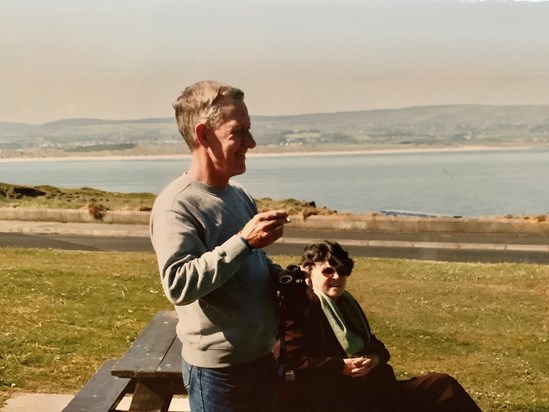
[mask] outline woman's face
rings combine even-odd
[[[323,293],[332,299],[335,300],[344,292],[346,287],[347,277],[339,275],[335,269],[327,262],[317,262],[311,267],[310,274],[310,278],[313,289]]]

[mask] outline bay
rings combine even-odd
[[[386,210],[400,210],[435,214],[469,216],[549,214],[549,148],[535,149],[461,151],[391,152],[358,153],[354,154],[250,155],[247,160],[247,173],[234,178],[245,186],[255,198],[270,197],[277,200],[291,198],[316,202],[316,206],[324,206],[341,212],[362,213]],[[0,161],[0,181],[6,183],[32,185],[44,184],[61,187],[92,187],[109,191],[158,193],[172,180],[188,168],[191,159],[183,157],[163,159],[80,159],[17,161]]]

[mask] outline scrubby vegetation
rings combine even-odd
[[[155,195],[150,193],[127,193],[109,192],[87,187],[79,188],[60,188],[44,185],[34,186],[16,185],[0,183],[0,207],[37,208],[68,209],[87,209],[91,215],[96,216],[99,220],[106,211],[150,211],[154,202]],[[287,210],[290,215],[302,215],[306,218],[315,215],[328,215],[349,216],[349,213],[341,213],[325,207],[316,205],[314,201],[291,199],[282,199],[278,200],[267,198],[256,199],[259,211],[282,209]],[[489,216],[484,219],[519,220],[545,224],[549,223],[549,215],[541,215],[532,216],[522,215]]]
[[[0,183],[0,207],[48,208],[69,209],[87,209],[92,215],[100,217],[107,210],[142,211],[150,211],[154,202],[155,195],[150,193],[128,193],[108,192],[87,187],[77,189],[65,188],[59,188],[51,186],[28,186]],[[324,215],[337,213],[325,207],[319,207],[312,201],[305,201],[293,199],[274,200],[270,198],[257,199],[258,209],[262,211],[278,209],[286,209],[291,215],[302,214],[306,217],[313,215]]]
[[[83,208],[103,210],[126,210],[145,211],[150,209],[154,201],[155,195],[148,193],[120,193],[108,192],[92,188],[86,187],[76,189],[66,188],[59,188],[45,185],[31,186],[15,185],[0,183],[0,207],[52,208],[65,209],[78,209]]]

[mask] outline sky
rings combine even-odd
[[[211,79],[221,81],[243,89],[251,115],[279,115],[349,111],[445,104],[549,104],[549,1],[486,0],[482,1],[448,0],[117,0],[0,0],[0,122],[40,123],[69,118],[131,119],[174,116],[171,104],[183,88],[199,80]]]

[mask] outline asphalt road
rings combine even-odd
[[[268,254],[278,254],[299,255],[306,244],[325,239],[338,240],[354,256],[361,256],[451,261],[486,262],[521,262],[549,264],[549,238],[545,236],[463,234],[447,233],[421,233],[417,234],[401,233],[371,233],[362,231],[296,230],[286,229],[284,238],[265,249]],[[45,248],[94,251],[122,251],[153,252],[152,246],[148,237],[141,233],[135,236],[102,236],[74,233],[67,234],[55,233],[24,233],[15,231],[0,234],[0,247]]]
[[[288,244],[280,243],[273,245],[266,249],[268,253],[279,254],[292,254],[296,249],[300,252],[305,245],[300,243],[304,239],[312,241],[317,241],[323,239],[334,239],[340,241],[353,256],[360,256],[449,261],[478,262],[517,262],[549,264],[549,237],[544,236],[497,234],[449,233],[376,233],[361,231],[315,231],[295,230],[284,235],[299,241]]]

